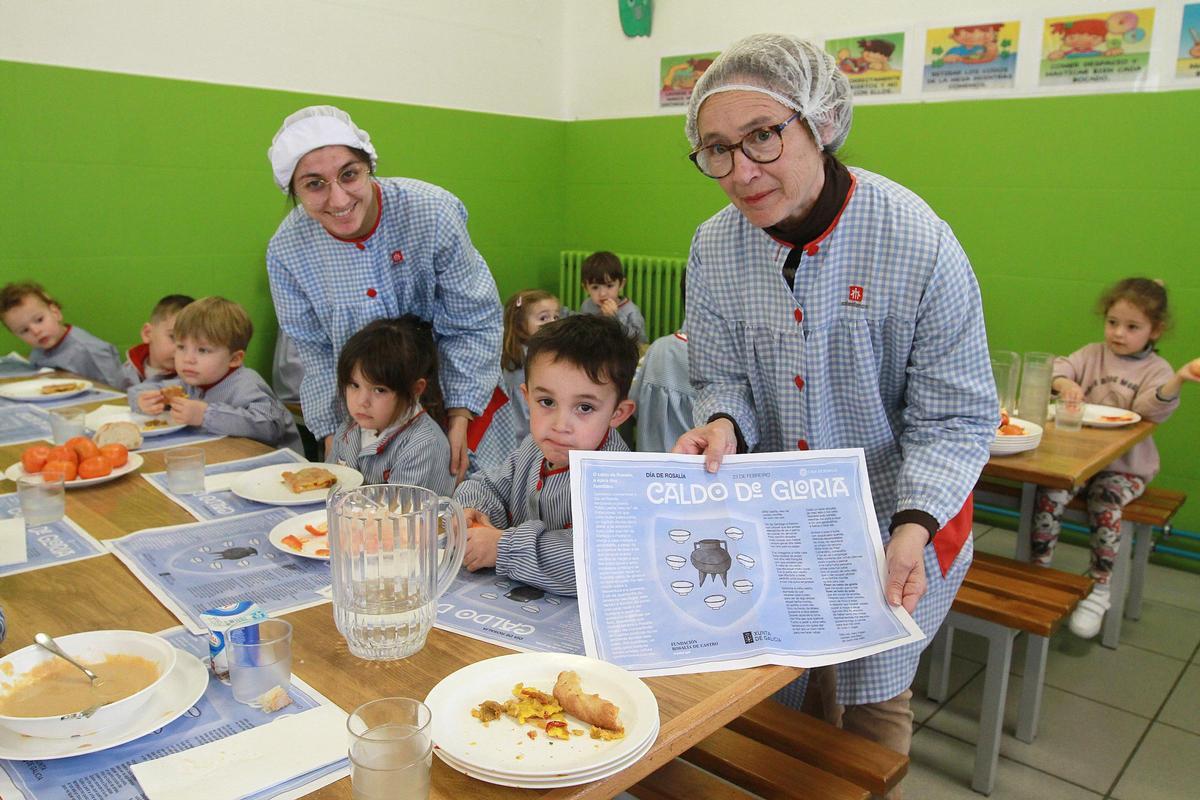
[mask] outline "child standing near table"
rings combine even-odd
[[[256,371],[244,365],[245,350],[252,336],[253,326],[247,313],[240,305],[224,298],[211,295],[189,304],[176,317],[173,330],[176,344],[175,368],[183,384],[183,398],[171,393],[181,387],[143,382],[129,391],[135,409],[153,417],[168,409],[173,423],[197,427],[209,433],[250,438],[277,447],[286,447],[302,454],[303,450],[292,415]]]
[[[623,295],[626,279],[620,259],[613,252],[599,251],[589,256],[581,266],[581,281],[589,296],[580,306],[580,313],[615,317],[631,336],[635,337],[638,344],[644,344],[648,341],[645,329],[645,320],[637,305]]]
[[[1054,363],[1052,389],[1060,398],[1128,409],[1153,422],[1164,422],[1178,406],[1183,382],[1200,382],[1200,358],[1176,370],[1155,352],[1155,344],[1168,326],[1167,295],[1161,282],[1143,278],[1130,278],[1117,283],[1102,295],[1097,306],[1105,321],[1103,342],[1089,344]],[[1105,613],[1111,605],[1109,582],[1119,544],[1122,508],[1142,493],[1159,468],[1159,457],[1153,440],[1148,437],[1091,479],[1085,487],[1075,491],[1038,488],[1032,534],[1033,563],[1049,567],[1059,535],[1062,512],[1076,493],[1086,487],[1092,551],[1090,573],[1096,582],[1092,593],[1076,607],[1068,627],[1081,638],[1092,638],[1099,632]]]
[[[0,291],[0,316],[12,333],[31,346],[29,361],[33,367],[47,367],[71,372],[86,378],[116,387],[124,385],[118,352],[112,344],[101,340],[79,327],[64,323],[60,304],[50,296],[40,284],[35,282],[8,283]]]
[[[528,342],[525,383],[522,387],[530,409],[530,434],[500,467],[483,471],[459,485],[454,497],[466,510],[469,529],[464,565],[471,571],[494,566],[496,573],[555,593],[575,595],[576,587],[573,562],[572,519],[570,496],[569,450],[628,452],[628,448],[615,429],[632,415],[635,406],[628,396],[638,357],[636,341],[613,319],[578,314],[542,327]]]
[[[394,483],[421,486],[446,497],[454,491],[455,476],[449,472],[450,448],[444,429],[446,414],[438,379],[437,349],[430,324],[411,314],[397,319],[375,319],[351,337],[340,352],[337,368],[338,391],[349,417],[334,434],[328,460],[361,471],[367,484]]]
[[[174,326],[175,316],[195,299],[189,296],[176,294],[163,297],[155,306],[148,321],[143,325],[140,333],[141,343],[127,350],[127,358],[122,367],[124,381],[122,386],[126,388],[148,382],[161,383],[176,377],[174,361],[175,351]]]

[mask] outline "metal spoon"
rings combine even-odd
[[[84,666],[65,653],[57,643],[48,634],[38,632],[35,636],[35,643],[55,655],[62,658],[82,671],[89,679],[93,688],[101,686],[104,681],[90,669]],[[60,719],[87,719],[94,715],[99,709],[111,701],[103,700],[76,713],[63,715]]]

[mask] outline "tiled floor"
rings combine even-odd
[[[1013,737],[1023,642],[1018,640],[993,800],[1016,798],[1113,798],[1117,800],[1194,800],[1200,792],[1200,576],[1150,564],[1142,619],[1123,623],[1120,648],[1110,651],[1095,641],[1081,641],[1064,628],[1051,641],[1039,735],[1031,745]],[[906,798],[913,800],[975,799],[981,797],[970,789],[986,648],[982,638],[959,632],[955,637],[950,694],[942,705],[924,698],[926,666],[923,662],[914,690],[915,731],[909,773],[903,784]],[[1015,534],[1007,529],[976,529],[976,550],[1012,556]],[[1055,558],[1055,567],[1082,573],[1089,557],[1085,548],[1062,544]]]

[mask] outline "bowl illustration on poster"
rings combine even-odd
[[[736,591],[742,594],[748,594],[754,587],[751,581],[744,579],[734,580],[732,585]]]
[[[673,529],[669,531],[668,535],[671,540],[677,543],[685,543],[691,536],[691,532],[683,529]]]
[[[732,526],[725,529],[724,533],[730,540],[737,541],[741,540],[744,536],[744,532],[740,527]]]
[[[722,595],[712,595],[705,597],[704,602],[710,609],[717,610],[723,607],[727,603],[727,598]]]
[[[665,560],[669,567],[674,570],[679,570],[687,563],[687,559],[679,555],[672,554],[667,556]]]
[[[753,558],[745,554],[737,554],[736,559],[744,568],[749,569],[753,568],[756,562]]]
[[[694,585],[691,581],[681,580],[671,582],[671,589],[677,594],[681,596],[686,596],[693,590]]]

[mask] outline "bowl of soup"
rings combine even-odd
[[[65,652],[89,668],[102,679],[94,688],[82,671],[34,644],[0,658],[0,725],[20,734],[44,738],[60,739],[118,730],[132,723],[175,664],[177,650],[162,638],[142,632],[121,630],[103,630],[56,637],[56,641]],[[104,703],[90,718],[82,718],[80,712],[100,702]]]

